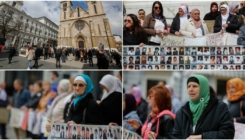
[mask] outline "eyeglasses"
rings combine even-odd
[[[160,7],[154,7],[155,10],[159,10],[158,9],[160,10]]]
[[[243,6],[243,3],[240,3],[241,6]]]
[[[150,95],[149,94],[148,99],[150,99],[155,96]]]
[[[131,23],[131,20],[126,20],[125,18],[124,22],[127,23],[125,22]]]
[[[76,86],[82,87],[85,85],[83,84],[73,84],[74,87],[78,87]]]

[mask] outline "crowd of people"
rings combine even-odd
[[[130,13],[125,17],[123,31],[123,45],[137,45],[141,46],[148,45],[160,45],[162,38],[167,34],[172,34],[177,36],[198,37],[206,35],[212,32],[208,30],[208,27],[205,21],[214,21],[213,30],[213,33],[224,33],[226,32],[231,33],[238,34],[237,45],[245,45],[245,28],[244,24],[245,8],[245,2],[242,1],[239,9],[239,3],[235,2],[231,2],[229,3],[225,1],[218,4],[217,2],[212,2],[210,5],[210,12],[206,13],[205,17],[200,17],[200,10],[196,8],[190,9],[188,8],[188,4],[184,3],[180,4],[178,11],[173,19],[171,26],[168,26],[166,19],[163,12],[164,7],[161,2],[156,1],[152,4],[151,13],[145,13],[145,9],[138,9],[138,17],[134,14]]]
[[[225,103],[217,98],[217,95],[213,88],[209,85],[208,79],[202,75],[195,74],[190,76],[186,82],[186,86],[188,93],[180,93],[183,94],[188,94],[190,100],[183,104],[181,102],[174,93],[174,87],[167,85],[164,81],[160,81],[159,83],[148,90],[147,101],[142,98],[142,94],[140,88],[136,85],[132,85],[130,88],[130,93],[124,93],[123,112],[123,128],[136,132],[144,139],[233,139],[235,134],[234,122],[245,124],[245,118],[243,114],[245,113],[245,84],[240,78],[234,78],[227,81],[226,88],[228,104]]]
[[[73,55],[74,57],[74,61],[79,61],[83,63],[87,63],[88,62],[90,67],[94,67],[94,65],[93,58],[96,57],[97,59],[97,64],[98,69],[109,69],[110,64],[111,65],[117,65],[120,69],[121,67],[121,56],[118,51],[112,50],[111,52],[107,50],[91,49],[80,49],[76,48],[58,47],[45,47],[37,46],[34,50],[34,47],[30,46],[26,48],[26,56],[28,63],[28,70],[34,68],[38,69],[39,67],[38,62],[42,56],[44,60],[53,58],[56,60],[55,64],[57,68],[61,68],[61,60],[63,64],[64,63],[68,60],[68,56]],[[12,59],[14,56],[16,52],[15,48],[14,46],[10,48],[9,57],[8,56],[9,61],[9,64],[11,64]],[[34,64],[32,66],[32,60],[34,60]],[[115,62],[115,63],[112,62],[116,61]]]
[[[54,71],[55,72],[51,72],[52,83],[46,80],[39,80],[30,85],[29,84],[29,89],[23,86],[23,80],[19,79],[14,80],[13,84],[15,91],[12,97],[8,96],[5,90],[6,88],[6,83],[2,82],[0,84],[0,106],[11,110],[11,108],[17,108],[26,111],[33,111],[41,113],[47,117],[46,129],[49,133],[51,129],[50,123],[66,123],[68,126],[72,124],[104,125],[111,125],[111,123],[116,124],[119,126],[122,126],[122,86],[121,82],[122,78],[121,72],[118,73],[118,76],[114,76],[109,74],[104,75],[101,80],[97,83],[91,79],[89,75],[84,74],[80,74],[73,78],[67,79],[60,79],[58,73]],[[39,135],[33,134],[20,128],[14,128],[17,139],[26,139],[27,136],[35,139],[48,139],[43,133]],[[99,84],[102,91],[103,91],[102,96],[98,101],[93,97],[94,84]],[[1,124],[1,134],[2,138],[6,138],[6,124]]]

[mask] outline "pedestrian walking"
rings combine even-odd
[[[89,50],[88,53],[89,62],[90,66],[94,67],[93,66],[93,55],[91,50]]]
[[[12,57],[14,56],[16,51],[14,46],[12,46],[10,50],[8,60],[9,58],[9,64],[11,64]]]
[[[28,48],[28,52],[26,58],[27,56],[28,64],[28,68],[26,69],[30,70],[31,68],[31,62],[33,59],[35,55],[35,53],[32,47],[31,46]]]
[[[56,60],[56,68],[61,68],[60,61],[61,54],[61,50],[59,48],[56,52],[55,56]],[[62,59],[62,61],[63,61],[63,60]]]

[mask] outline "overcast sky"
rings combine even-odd
[[[35,18],[45,16],[58,25],[59,25],[60,11],[60,1],[23,1],[24,3],[23,8],[22,10],[26,12],[29,15]],[[118,1],[103,1],[104,11],[105,9],[106,16],[109,20],[113,35],[114,34],[121,35],[122,37],[122,23],[123,25],[122,18],[122,2]],[[77,6],[78,5],[87,10],[87,7],[85,1],[72,1],[73,5],[73,8]]]

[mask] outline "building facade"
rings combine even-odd
[[[64,1],[60,2],[60,22],[59,29],[58,46],[70,46],[76,48],[87,48],[98,47],[101,42],[106,47],[116,48],[116,44],[112,33],[111,30],[109,21],[106,17],[103,6],[101,1],[86,1],[86,4],[88,8],[86,12],[82,7],[78,6],[77,7],[73,9],[72,6],[73,6],[71,1]]]
[[[46,46],[57,46],[58,32],[58,25],[57,25],[46,17],[34,18],[28,15],[23,11],[22,12],[23,1],[0,1],[0,14],[3,14],[2,11],[11,11],[12,15],[12,19],[10,21],[8,25],[14,27],[17,23],[21,26],[13,32],[11,32],[7,33],[5,45],[7,47],[9,47],[13,45],[15,46],[17,51],[21,50],[20,49],[20,48],[25,47],[29,45],[35,46],[39,45],[43,47]],[[0,38],[2,38],[3,37],[1,33]],[[2,26],[1,24],[0,22],[0,26]]]

